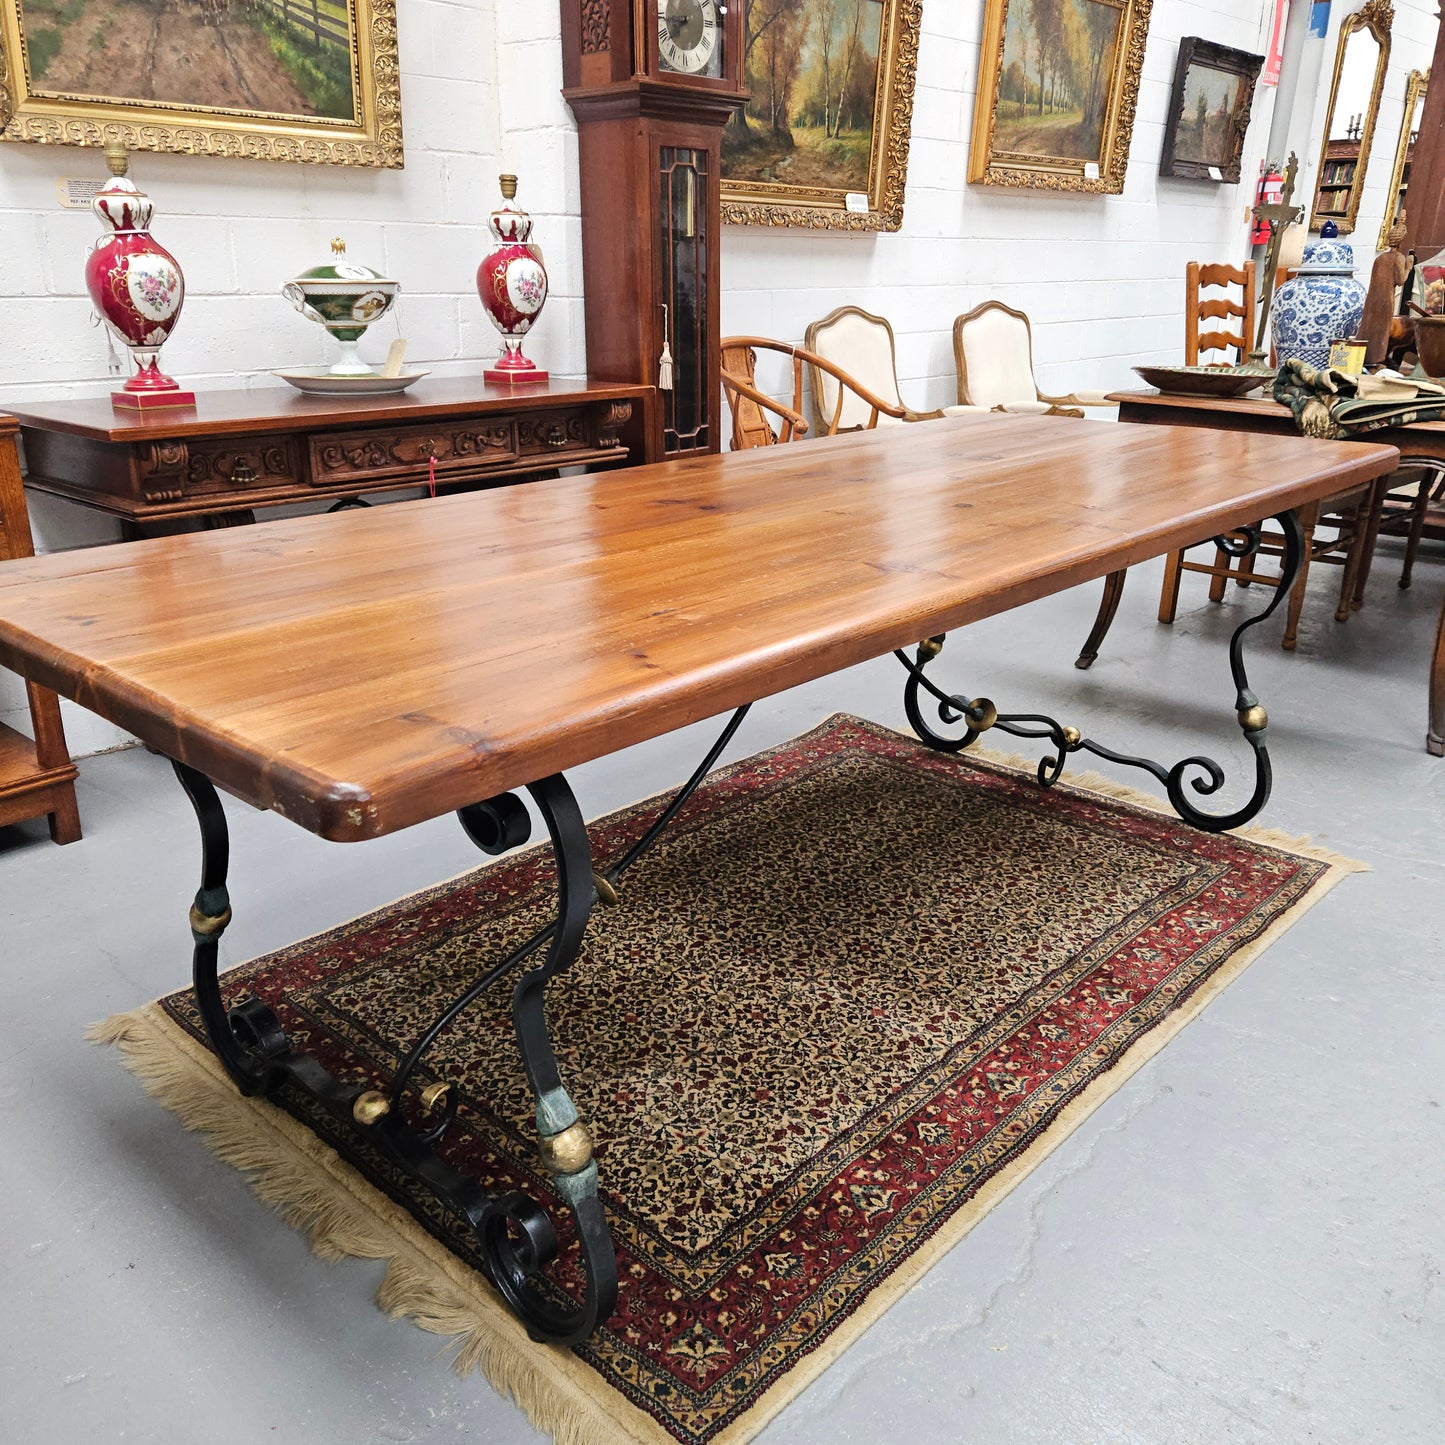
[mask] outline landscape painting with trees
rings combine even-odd
[[[1195,36],[1181,39],[1160,164],[1161,176],[1237,184],[1257,77],[1264,57],[1222,46]]]
[[[403,162],[394,0],[0,0],[0,137],[10,140],[98,146],[113,139],[132,149],[400,168]]]
[[[1116,192],[1122,190],[1151,0],[987,0],[969,179],[995,184]]]
[[[1121,9],[1102,0],[1014,0],[1008,11],[994,135],[994,150],[1046,157],[1071,158],[1098,164],[1101,157],[1110,88],[1121,25]]]
[[[882,191],[896,189],[896,212],[901,220],[902,178],[893,185],[888,174],[889,158],[906,160],[921,0],[743,0],[744,82],[751,98],[724,131],[722,152],[726,219],[775,224],[836,224],[821,212],[841,213],[855,228],[892,229],[897,222],[878,216]],[[845,210],[845,196],[869,197],[872,225]],[[787,207],[812,208],[800,222]],[[760,204],[741,215],[737,209],[755,198]]]
[[[1182,110],[1176,132],[1175,155],[1180,159],[1218,167],[1227,163],[1233,142],[1236,109],[1246,86],[1241,76],[1195,64],[1188,72],[1185,83]]]

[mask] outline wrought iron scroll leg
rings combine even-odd
[[[174,770],[195,811],[202,838],[202,878],[189,917],[193,940],[193,986],[197,1007],[211,1047],[240,1091],[247,1096],[267,1093],[284,1075],[274,1063],[290,1050],[276,1015],[261,1001],[252,999],[227,1010],[218,981],[219,941],[232,916],[227,886],[229,838],[225,815],[213,784],[203,774],[179,762],[173,762]]]
[[[598,1176],[591,1136],[563,1084],[545,1019],[545,988],[552,977],[570,967],[577,955],[595,897],[590,846],[579,807],[567,781],[558,773],[527,787],[548,828],[557,866],[558,916],[543,963],[520,977],[513,994],[513,1020],[524,1068],[535,1099],[542,1161],[552,1175],[554,1189],[572,1213],[579,1236],[586,1279],[586,1294],[580,1306],[542,1294],[533,1282],[536,1267],[525,1241],[519,1250],[502,1214],[483,1222],[482,1239],[493,1281],[534,1337],[563,1345],[583,1341],[614,1309],[617,1292],[616,1254],[598,1193]]]
[[[908,675],[903,698],[909,721],[922,741],[937,752],[956,753],[972,744],[980,734],[994,727],[1013,736],[1049,739],[1056,751],[1039,762],[1038,781],[1047,787],[1059,779],[1067,755],[1085,750],[1114,763],[1147,771],[1162,784],[1171,805],[1183,820],[1205,832],[1223,832],[1251,821],[1267,802],[1272,786],[1272,771],[1267,746],[1267,714],[1249,685],[1243,658],[1243,643],[1246,632],[1269,618],[1290,595],[1307,557],[1307,536],[1297,511],[1276,514],[1284,542],[1281,580],[1266,607],[1234,630],[1229,651],[1239,725],[1255,756],[1255,783],[1250,799],[1241,807],[1227,814],[1211,814],[1198,808],[1185,791],[1186,779],[1191,792],[1207,797],[1217,792],[1226,780],[1222,766],[1207,757],[1188,757],[1167,768],[1157,762],[1112,750],[1041,714],[1000,714],[988,698],[967,699],[944,692],[923,670],[941,649],[944,639],[939,635],[920,643],[913,659],[901,650],[895,653]],[[1216,538],[1217,545],[1230,557],[1245,558],[1259,550],[1259,528],[1242,528],[1242,539]],[[954,738],[940,732],[926,719],[921,704],[924,693],[934,700],[941,723],[964,726],[963,735]]]

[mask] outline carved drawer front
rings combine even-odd
[[[516,423],[509,418],[483,422],[439,422],[399,429],[373,429],[316,436],[310,439],[312,484],[325,485],[353,481],[360,483],[410,478],[425,482],[435,458],[438,478],[504,465],[518,458]]]
[[[551,457],[571,451],[588,451],[592,448],[591,433],[592,413],[585,406],[551,412],[531,412],[517,418],[517,447],[524,457]],[[606,448],[609,442],[597,442]]]
[[[190,442],[183,468],[186,493],[264,490],[296,484],[298,477],[297,455],[294,438],[284,437]]]

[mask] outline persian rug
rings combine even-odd
[[[1197,833],[1110,784],[1040,789],[1027,771],[976,756],[944,757],[882,727],[837,715],[809,734],[715,773],[624,882],[621,907],[596,910],[577,967],[552,986],[549,1011],[564,1078],[596,1137],[603,1197],[617,1240],[621,1289],[617,1313],[583,1348],[532,1345],[480,1274],[470,1238],[422,1191],[336,1130],[327,1115],[285,1092],[273,1103],[238,1096],[207,1049],[187,991],[96,1026],[95,1037],[120,1044],[132,1069],[325,1255],[386,1258],[381,1307],[455,1339],[458,1368],[480,1368],[565,1445],[626,1441],[735,1445],[752,1437],[1081,1121],[1354,864],[1291,839]],[[551,852],[537,846],[231,971],[229,995],[265,997],[293,1037],[341,1077],[379,1083],[442,1001],[550,915]],[[522,1188],[555,1209],[536,1156],[534,1124],[502,990],[441,1039],[427,1075],[454,1081],[464,1100],[443,1154],[489,1189]],[[615,858],[656,816],[656,800],[603,817],[590,828],[596,858]],[[578,1274],[560,1209],[564,1248],[551,1268],[564,1285]]]

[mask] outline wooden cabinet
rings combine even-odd
[[[68,754],[56,694],[27,681],[26,687],[35,740],[0,724],[0,826],[47,815],[52,840],[63,845],[80,839],[81,829],[74,788],[77,771]],[[0,563],[34,554],[16,447],[17,423],[12,417],[0,416]]]
[[[404,394],[385,397],[309,397],[278,389],[201,393],[194,409],[121,415],[105,399],[26,405],[17,409],[26,453],[26,485],[118,516],[135,535],[168,530],[196,519],[222,524],[252,520],[255,508],[322,499],[344,502],[365,493],[415,488],[434,480],[439,488],[488,486],[533,478],[564,466],[616,466],[658,459],[651,438],[657,394],[648,386],[554,379],[549,385],[510,388],[485,385],[478,378],[423,381]]]

